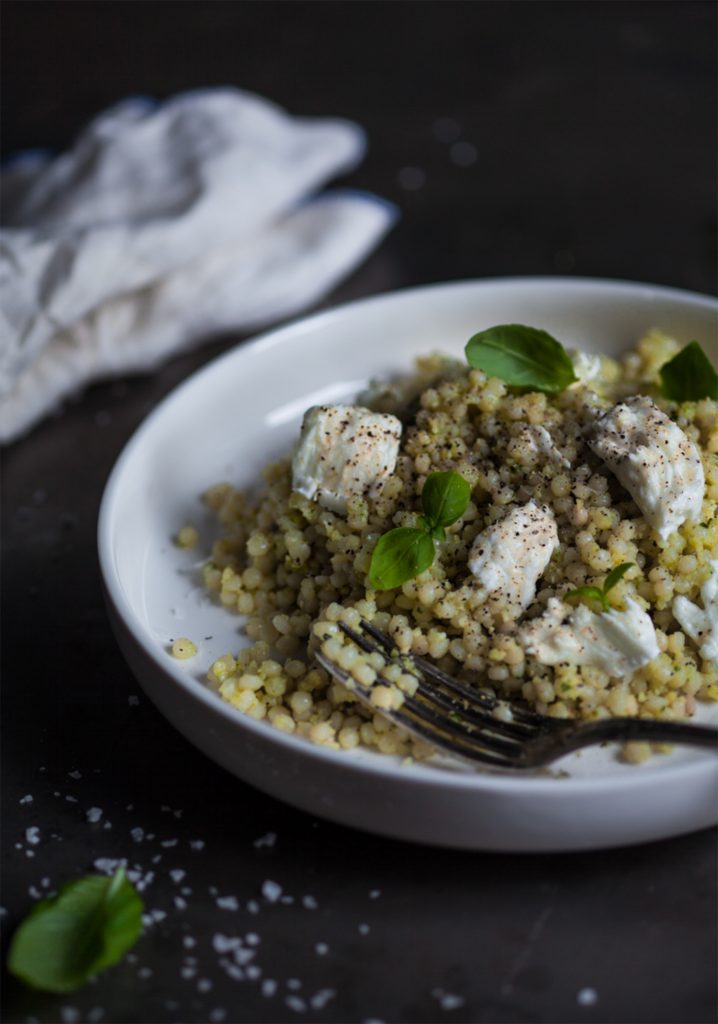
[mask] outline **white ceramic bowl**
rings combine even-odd
[[[290,324],[226,353],[179,386],[140,426],[116,464],[104,493],[99,522],[99,555],[112,625],[129,665],[152,701],[187,739],[239,778],[290,804],[341,823],[403,839],[451,847],[514,851],[573,850],[636,843],[707,827],[718,819],[718,756],[685,748],[637,767],[620,764],[611,749],[584,751],[559,763],[569,777],[494,775],[422,765],[403,766],[384,756],[367,752],[333,752],[241,715],[209,689],[203,678],[214,658],[242,647],[241,621],[208,598],[199,584],[200,554],[179,551],[170,538],[188,520],[200,526],[205,554],[214,529],[198,498],[209,485],[225,479],[252,486],[264,464],[290,449],[306,407],[317,402],[351,399],[370,378],[409,370],[416,355],[437,349],[460,355],[469,336],[495,323],[518,322],[542,327],[567,345],[616,355],[631,347],[647,328],[658,326],[684,343],[695,338],[715,353],[718,303],[706,297],[645,285],[592,280],[531,278],[490,280],[431,286],[368,299]],[[199,654],[189,662],[179,662],[169,654],[169,640],[186,635],[199,643]]]

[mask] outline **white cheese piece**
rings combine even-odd
[[[520,436],[526,443],[530,450],[536,453],[540,453],[567,468],[571,468],[571,463],[559,450],[555,445],[551,436],[547,429],[541,425],[533,424],[524,424],[520,431]]]
[[[709,563],[712,571],[708,579],[701,588],[701,594],[703,605],[702,609],[682,595],[675,598],[672,607],[673,613],[683,630],[697,645],[702,658],[708,661],[718,661],[718,558]]]
[[[519,637],[527,653],[534,655],[541,664],[548,665],[567,663],[598,668],[610,676],[627,677],[660,654],[653,622],[648,614],[632,599],[627,598],[625,610],[612,609],[595,615],[584,603],[573,609],[558,599],[552,598],[544,615],[520,628]]]
[[[696,520],[700,516],[705,484],[704,473],[698,449],[680,428],[646,396],[635,396],[619,404],[598,420],[589,443],[594,452],[603,460],[630,494],[648,522],[664,542],[687,520]]]
[[[579,350],[571,349],[568,353],[573,365],[574,372],[581,383],[588,384],[600,377],[602,369],[601,358],[598,354],[584,352]]]
[[[402,429],[401,421],[393,415],[376,413],[362,407],[343,405],[329,406],[312,406],[304,415],[300,438],[292,460],[293,489],[310,499],[315,499],[326,508],[341,513],[345,512],[349,497],[376,493],[377,486],[392,473],[396,465]]]
[[[492,525],[476,537],[469,554],[468,567],[478,582],[480,591],[487,597],[504,599],[515,618],[532,602],[538,581],[559,543],[555,519],[550,509],[538,506],[533,500],[525,505],[515,508],[501,521]]]

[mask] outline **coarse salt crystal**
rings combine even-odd
[[[319,942],[315,944],[315,951],[318,955],[323,956],[327,954],[329,950],[329,946],[324,942]]]
[[[26,841],[32,845],[37,845],[40,841],[40,830],[37,826],[33,826],[25,830],[25,837]]]
[[[239,908],[239,902],[235,896],[225,896],[216,898],[216,905],[221,909],[231,911],[237,911]]]
[[[277,837],[276,833],[270,832],[254,841],[253,846],[256,848],[262,848],[264,847],[271,848],[275,845]]]
[[[201,851],[205,846],[205,842],[201,840],[192,840],[189,845],[191,849],[197,851]]]
[[[179,869],[174,869],[170,871],[170,876],[173,882],[179,884],[184,878],[186,874],[185,870]]]
[[[598,994],[594,988],[582,988],[577,994],[577,1002],[582,1006],[592,1006],[596,1004],[598,1000]]]
[[[267,901],[271,903],[277,902],[282,894],[282,887],[277,883],[268,879],[263,882],[261,889],[262,894]]]
[[[295,995],[291,995],[285,998],[285,1005],[290,1009],[298,1013],[305,1013],[307,1008],[305,1001],[300,997]]]
[[[302,903],[305,908],[310,910],[314,910],[318,908],[318,904],[316,899],[311,895],[306,895],[302,897]]]
[[[276,994],[277,988],[277,982],[273,979],[263,979],[261,986],[262,995],[266,998],[271,998]]]
[[[96,823],[100,821],[103,815],[103,810],[98,807],[90,807],[86,812],[86,818],[88,822],[92,824]]]
[[[33,797],[31,794],[27,794],[20,799],[19,802],[20,805],[30,805],[33,801]]]
[[[324,1008],[330,1000],[336,996],[336,990],[326,988],[324,989],[320,989],[315,995],[310,998],[310,1004],[313,1009],[320,1010]]]

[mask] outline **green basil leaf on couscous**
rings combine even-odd
[[[422,503],[426,517],[429,521],[430,529],[450,526],[458,520],[466,510],[471,496],[471,488],[467,481],[456,471],[431,473],[428,477],[422,491]]]
[[[661,367],[659,373],[663,397],[676,402],[697,401],[705,398],[718,399],[718,374],[698,342],[693,340],[675,356]]]
[[[495,326],[472,336],[465,348],[466,358],[472,368],[481,370],[491,377],[499,378],[511,386],[550,393],[558,393],[578,380],[570,357],[562,345],[545,331],[531,327],[517,324]]]
[[[69,883],[53,898],[39,902],[15,933],[10,948],[7,965],[9,971],[30,987],[54,993],[68,992],[79,988],[100,971],[118,962],[135,943],[141,934],[143,903],[121,866],[112,877],[90,875]]]
[[[610,607],[608,596],[609,592],[618,584],[625,574],[635,563],[631,562],[624,562],[612,569],[607,575],[602,587],[584,586],[569,591],[566,595],[566,599],[583,598],[594,600],[600,603],[604,611],[608,611]]]
[[[392,589],[420,574],[432,565],[434,558],[434,542],[430,534],[424,529],[409,527],[400,527],[389,531],[380,538],[373,552],[369,574],[369,582],[374,589],[381,590]]]

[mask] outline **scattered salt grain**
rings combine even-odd
[[[25,850],[26,857],[31,858],[35,855],[33,850],[29,849]]]
[[[174,869],[170,871],[170,876],[173,882],[178,884],[185,878],[186,872],[181,869]]]
[[[175,838],[171,839],[168,839],[161,842],[160,845],[164,848],[172,848],[176,846],[179,841]]]
[[[197,851],[201,851],[205,846],[205,842],[201,840],[194,840],[189,843],[191,849]]]
[[[196,947],[196,939],[191,936],[183,936],[183,944],[184,948],[189,949]]]
[[[326,943],[322,942],[318,942],[315,946],[315,951],[317,955],[322,956],[326,955],[329,951],[329,947]]]
[[[153,972],[151,968],[145,966],[138,970],[137,974],[140,979],[148,979],[153,976]]]
[[[302,998],[294,995],[290,995],[285,1000],[285,1005],[290,1009],[298,1013],[305,1013],[307,1008],[306,1003]]]
[[[595,1005],[598,1000],[598,994],[594,988],[582,988],[577,994],[577,1001],[579,1005],[587,1007]]]
[[[226,1011],[222,1008],[216,1008],[210,1012],[209,1017],[209,1021],[213,1024],[220,1024],[220,1022],[224,1021],[226,1016]]]
[[[123,860],[111,858],[98,858],[93,862],[93,866],[99,871],[106,874],[114,874],[118,867],[122,866],[125,862]]]
[[[49,877],[45,877],[41,880],[41,884],[43,888],[49,888],[50,884],[50,879]]]
[[[320,989],[315,995],[310,998],[310,1004],[313,1009],[317,1010],[321,1010],[326,1006],[328,1002],[336,996],[336,990],[327,988],[323,989]]]
[[[255,946],[259,945],[261,941],[260,936],[253,932],[251,932],[246,934],[245,939],[246,943],[251,946]]]
[[[252,964],[246,968],[246,975],[248,979],[253,980],[257,980],[261,976],[262,972],[261,968],[256,965]]]
[[[373,900],[379,898],[381,895],[381,890],[379,889],[374,889],[369,891],[369,898]]]
[[[213,984],[211,980],[207,978],[200,978],[197,983],[197,991],[203,994],[212,990]]]
[[[189,980],[193,979],[197,975],[197,971],[196,967],[187,965],[182,968],[180,973],[182,978],[185,980]]]
[[[253,842],[253,846],[258,849],[263,847],[270,848],[274,847],[277,837],[276,833],[270,832],[260,837]]]
[[[25,830],[25,838],[28,843],[32,845],[37,845],[40,841],[40,830],[37,826],[33,826]]]
[[[276,994],[277,988],[277,982],[273,979],[263,979],[261,986],[262,995],[266,998],[271,998]]]
[[[144,830],[140,827],[136,827],[130,830],[130,835],[132,839],[135,843],[141,843],[143,840],[145,835]]]
[[[179,911],[183,911],[187,908],[187,904],[186,900],[181,897],[177,896],[173,900],[175,908]]]
[[[64,1006],[60,1008],[60,1014],[63,1024],[73,1024],[80,1019],[80,1012],[76,1007],[70,1006]]]
[[[302,986],[302,981],[296,978],[291,978],[287,980],[286,984],[289,989],[293,991],[298,991]]]
[[[66,803],[67,802],[74,803],[78,802],[77,798],[69,794],[65,796]]]
[[[449,1011],[462,1007],[465,1003],[465,999],[458,995],[446,992],[440,988],[434,988],[431,993],[434,998],[439,1002],[439,1005],[442,1010]]]
[[[34,899],[38,899],[41,898],[41,892],[33,885],[31,885],[28,890],[28,894]]]
[[[80,770],[73,770],[68,772],[69,777],[75,780],[80,780],[82,777]]]
[[[471,143],[463,141],[457,141],[450,147],[450,160],[457,166],[466,168],[473,165],[477,161],[478,153],[476,147]]]
[[[20,799],[19,802],[20,805],[27,805],[32,804],[33,800],[33,796],[31,794],[27,794]]]
[[[232,951],[241,945],[241,940],[237,937],[226,936],[221,933],[216,933],[212,939],[212,945],[216,952],[221,954]]]
[[[277,883],[268,879],[263,882],[261,889],[262,894],[267,901],[271,903],[274,903],[278,901],[282,894],[282,887]]]
[[[318,904],[315,898],[311,895],[306,895],[302,897],[302,904],[305,909],[314,910],[318,909]]]
[[[216,905],[221,909],[231,911],[237,911],[239,908],[239,902],[235,896],[225,896],[216,898]]]
[[[249,900],[247,903],[247,909],[249,913],[255,914],[259,913],[260,907],[256,900]]]
[[[366,923],[360,923],[358,926],[358,930],[361,935],[365,935],[369,934],[370,930],[370,926]]]
[[[103,810],[98,807],[90,807],[86,812],[86,819],[90,824],[94,824],[100,821],[103,815]]]

